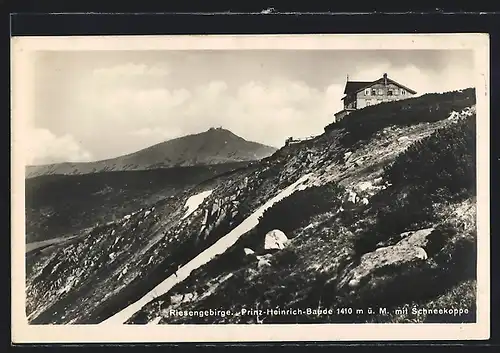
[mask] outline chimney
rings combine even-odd
[[[384,73],[383,75],[384,81],[384,85],[387,85],[387,73]]]

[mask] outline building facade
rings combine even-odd
[[[335,114],[335,122],[339,121],[353,111],[372,105],[409,98],[415,95],[417,92],[395,81],[388,78],[387,74],[384,74],[381,78],[374,81],[351,81],[347,80],[344,92],[345,96],[342,98],[344,109]]]

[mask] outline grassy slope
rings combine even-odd
[[[139,298],[176,269],[177,265],[203,249],[205,242],[199,240],[196,233],[185,228],[179,220],[185,211],[184,204],[189,196],[219,185],[232,186],[231,178],[239,179],[251,171],[253,167],[244,167],[203,181],[193,188],[156,202],[153,207],[137,209],[129,217],[124,217],[112,223],[96,227],[86,234],[68,245],[48,251],[43,251],[37,256],[29,256],[27,260],[27,313],[32,314],[31,323],[66,323],[75,320],[80,323],[96,323],[124,307],[129,303]]]
[[[336,296],[332,286],[343,268],[357,256],[355,245],[376,221],[376,213],[370,213],[371,224],[356,221],[357,212],[366,212],[363,208],[335,216],[335,200],[338,192],[363,180],[383,175],[385,170],[407,147],[449,124],[445,121],[436,119],[426,100],[436,98],[432,95],[413,100],[410,108],[402,110],[391,120],[387,120],[368,135],[358,136],[360,127],[338,126],[314,140],[286,147],[252,167],[191,191],[195,193],[207,188],[214,189],[213,193],[186,222],[179,222],[183,203],[190,193],[184,194],[169,205],[156,204],[156,210],[143,222],[144,210],[125,224],[122,220],[111,226],[97,229],[86,237],[85,243],[65,249],[69,255],[61,251],[52,258],[33,265],[38,275],[29,278],[31,311],[45,303],[41,314],[32,322],[43,323],[97,323],[139,297],[174,271],[177,265],[186,262],[230,230],[281,189],[297,180],[301,175],[311,172],[315,173],[317,182],[323,185],[334,182],[341,188],[329,188],[327,202],[316,198],[323,193],[306,191],[301,197],[306,197],[302,204],[322,204],[333,209],[326,212],[323,207],[306,216],[312,220],[295,224],[287,235],[293,239],[293,246],[273,256],[271,260],[272,266],[255,270],[255,263],[242,256],[243,247],[250,246],[256,249],[262,240],[263,230],[258,227],[247,234],[229,251],[198,270],[156,303],[149,304],[133,318],[132,322],[145,322],[159,314],[158,307],[169,308],[169,296],[176,293],[214,293],[203,299],[199,298],[182,308],[233,307],[263,305],[335,305]],[[440,113],[446,118],[452,109],[459,110],[474,103],[473,91],[443,95],[438,95],[447,108]],[[67,294],[55,294],[65,285],[64,280],[74,274],[80,275],[84,261],[93,263],[82,275],[83,283]],[[301,207],[295,207],[295,213],[289,213],[294,207],[285,207],[287,218],[299,218],[303,213]],[[207,232],[199,231],[206,211],[211,211],[207,221],[213,227]],[[111,264],[106,256],[116,248],[119,262]],[[56,263],[65,260],[65,268],[49,275]],[[443,216],[449,213],[450,205],[446,204],[437,209]],[[343,162],[343,156],[346,151],[354,152],[350,159],[356,162]],[[222,321],[250,320],[256,321],[254,317],[242,318],[226,318]],[[130,270],[122,278],[120,274],[126,266]],[[388,193],[386,202],[391,203],[393,195]],[[144,243],[153,242],[151,248],[145,249]],[[311,317],[301,319],[313,321],[319,318]],[[382,103],[378,108],[391,110]],[[117,238],[122,239],[117,245],[112,245]],[[409,141],[398,141],[405,136]],[[232,277],[223,281],[229,273]],[[285,321],[286,317],[274,317]],[[310,222],[312,227],[303,226]]]
[[[214,165],[189,167],[181,167],[143,171],[107,172],[73,176],[59,175],[50,175],[26,179],[26,198],[27,242],[39,242],[55,238],[77,234],[84,229],[116,220],[142,207],[148,207],[165,198],[170,197],[183,190],[213,177],[247,165],[247,162]]]
[[[365,149],[365,165],[345,174],[339,173],[328,181],[352,187],[361,174],[382,176],[385,181],[392,182],[393,186],[374,196],[369,206],[335,214],[335,202],[329,204],[326,200],[340,196],[340,188],[323,185],[323,192],[307,190],[276,205],[273,219],[263,219],[260,227],[248,233],[230,250],[194,273],[164,296],[146,306],[129,321],[136,323],[144,323],[161,314],[158,308],[165,309],[162,321],[170,322],[255,322],[257,317],[193,318],[166,317],[165,313],[171,308],[171,296],[177,293],[195,293],[199,298],[179,307],[184,309],[229,308],[236,311],[240,308],[311,307],[324,306],[336,308],[344,305],[361,306],[380,304],[396,306],[405,303],[414,302],[426,305],[457,305],[457,293],[467,293],[465,305],[472,305],[474,276],[475,223],[462,221],[474,216],[474,130],[475,116],[454,126],[443,120],[454,110],[459,110],[474,104],[473,89],[441,95],[429,95],[412,100],[371,107],[367,114],[372,120],[379,113],[396,112],[389,118],[369,123],[370,128],[366,128],[363,111],[358,112],[353,121],[327,130],[326,136],[301,147],[313,154],[316,147],[324,156],[333,151],[331,158],[340,162],[342,151]],[[389,241],[397,233],[430,225],[438,227],[432,236],[434,249],[427,249],[431,257],[427,268],[419,269],[419,276],[411,280],[420,281],[417,286],[421,291],[410,290],[409,282],[394,283],[378,296],[363,295],[345,298],[335,294],[335,284],[346,265],[355,262],[363,253],[373,250],[374,242]],[[290,228],[287,234],[294,239],[290,247],[271,257],[271,266],[257,269],[255,262],[241,256],[243,248],[249,246],[257,250],[265,231],[272,225]],[[410,137],[410,149],[398,156],[398,151],[390,157],[391,145],[397,138],[401,136]],[[301,322],[329,321],[333,322],[352,321],[353,317],[320,317],[313,315],[300,318]],[[330,205],[331,211],[320,208],[311,214],[304,211],[300,204]],[[299,317],[265,317],[263,322],[295,322]],[[389,156],[380,163],[373,158],[374,152],[385,150]],[[403,318],[391,316],[376,319],[380,321],[397,321]],[[353,319],[363,322],[374,319],[362,316]],[[298,172],[305,173],[304,158]],[[413,144],[412,135],[423,142]],[[463,209],[462,214],[453,213],[457,209]],[[277,173],[282,176],[286,166]],[[378,149],[366,148],[371,144]],[[207,290],[212,294],[204,297]],[[427,135],[420,132],[428,129]]]

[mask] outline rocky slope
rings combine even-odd
[[[246,140],[234,134],[230,131],[220,128],[211,128],[205,132],[189,135],[160,143],[131,154],[101,161],[80,163],[62,163],[45,165],[27,166],[26,171],[27,178],[43,175],[61,174],[68,175],[76,175],[100,172],[115,171],[148,170],[152,169],[214,164],[240,162],[258,160],[272,154],[277,149],[262,144]]]
[[[26,210],[26,239],[28,243],[28,250],[44,246],[58,239],[78,235],[82,230],[89,229],[97,225],[115,221],[132,212],[142,207],[150,207],[162,199],[170,197],[203,181],[248,165],[249,162],[238,162],[212,165],[170,168],[142,171],[106,172],[82,175],[46,175],[25,180]]]
[[[474,320],[475,286],[475,91],[469,90],[430,95],[366,108],[339,123],[326,128],[324,134],[308,141],[287,146],[260,162],[200,185],[107,225],[92,229],[84,238],[54,251],[40,254],[29,261],[27,271],[27,313],[31,323],[99,323],[119,313],[151,291],[154,298],[124,317],[126,323],[242,323],[464,321]],[[436,306],[445,305],[468,310],[466,316],[397,314],[394,309],[407,305]],[[263,246],[266,233],[274,228],[283,231],[289,239],[284,249],[271,252]],[[198,312],[202,309],[229,310],[229,315],[185,316],[171,314],[179,311]],[[315,309],[294,315],[272,315],[266,309],[298,309]],[[206,197],[190,215],[186,201],[204,192]],[[210,251],[230,238],[225,252]],[[368,308],[387,307],[388,313],[371,313]],[[167,278],[172,280],[167,287],[160,286]],[[189,266],[199,258],[197,267]]]

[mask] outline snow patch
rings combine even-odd
[[[187,207],[188,209],[184,215],[181,219],[184,219],[191,215],[208,196],[210,196],[213,190],[208,190],[189,197],[184,207]]]
[[[140,299],[102,322],[101,324],[117,324],[121,325],[144,306],[159,296],[163,295],[169,291],[172,287],[188,278],[191,272],[211,261],[210,260],[223,253],[229,248],[236,243],[241,236],[257,226],[260,217],[265,211],[276,203],[289,196],[298,189],[304,189],[308,187],[302,184],[309,179],[311,174],[306,174],[289,186],[270,199],[260,207],[231,231],[217,241],[211,246],[200,253],[187,263],[178,269],[176,273],[171,275],[145,295]]]

